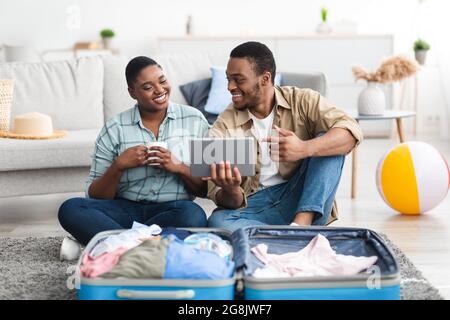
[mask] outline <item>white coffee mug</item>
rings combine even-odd
[[[161,147],[165,149],[169,148],[168,147],[168,144],[165,142],[156,142],[158,141],[154,142],[147,143],[148,153],[154,154],[152,153],[156,153],[159,151],[151,151],[150,148],[153,147]],[[160,157],[149,157],[148,160],[158,159]],[[158,165],[158,163],[149,163],[149,165]]]

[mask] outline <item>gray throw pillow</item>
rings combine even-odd
[[[205,114],[204,107],[208,98],[209,93],[211,86],[212,78],[208,78],[191,82],[185,84],[180,86],[180,90],[188,104],[198,109]]]

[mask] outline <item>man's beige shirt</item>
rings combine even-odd
[[[363,134],[357,122],[342,110],[331,103],[317,92],[312,90],[288,86],[275,87],[275,112],[273,124],[281,128],[292,131],[302,140],[308,140],[316,137],[318,133],[327,131],[332,128],[345,128],[356,138],[357,145],[363,140]],[[254,130],[253,123],[248,110],[238,111],[231,104],[218,117],[209,133],[210,137],[253,137],[258,141]],[[261,164],[260,147],[257,142],[255,152],[257,152],[256,175],[251,177],[243,177],[241,187],[244,197],[244,201],[241,207],[247,206],[247,197],[259,190],[259,185]],[[302,160],[294,162],[279,162],[279,172],[283,179],[288,180],[296,171]],[[208,197],[216,203],[216,196],[220,188],[209,180],[208,185]],[[336,201],[334,201],[332,213],[328,224],[337,219],[338,215]]]

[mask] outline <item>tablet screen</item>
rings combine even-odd
[[[190,164],[192,176],[205,177],[210,176],[211,164],[216,163],[217,165],[221,161],[229,161],[233,167],[237,166],[240,172],[241,176],[251,176],[255,175],[256,157],[256,148],[255,139],[251,137],[243,137],[241,138],[210,138],[192,139],[190,142]]]

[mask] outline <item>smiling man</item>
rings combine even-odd
[[[207,222],[209,226],[235,230],[242,227],[268,224],[273,225],[326,225],[337,219],[337,211],[334,199],[342,171],[345,156],[362,140],[362,133],[357,122],[313,90],[294,87],[282,87],[274,86],[276,67],[272,52],[264,44],[256,42],[246,42],[232,50],[227,67],[228,89],[232,96],[232,103],[218,118],[211,130],[211,137],[228,137],[251,136],[258,140],[256,176],[241,178],[239,170],[231,167],[229,163],[222,163],[212,166],[208,184],[208,195],[218,206]]]
[[[59,211],[59,220],[64,229],[74,236],[80,243],[85,244],[98,232],[115,229],[130,228],[134,220],[148,225],[157,224],[163,227],[205,227],[207,222],[205,212],[193,202],[194,196],[206,196],[206,183],[200,179],[192,177],[187,162],[189,161],[188,142],[190,138],[199,138],[207,135],[209,125],[201,112],[194,108],[169,102],[171,87],[161,67],[152,59],[143,56],[132,59],[128,64],[125,72],[130,96],[137,101],[137,105],[106,122],[97,139],[90,173],[86,186],[86,198],[76,198],[65,201]],[[153,142],[166,142],[169,148],[147,146]]]

